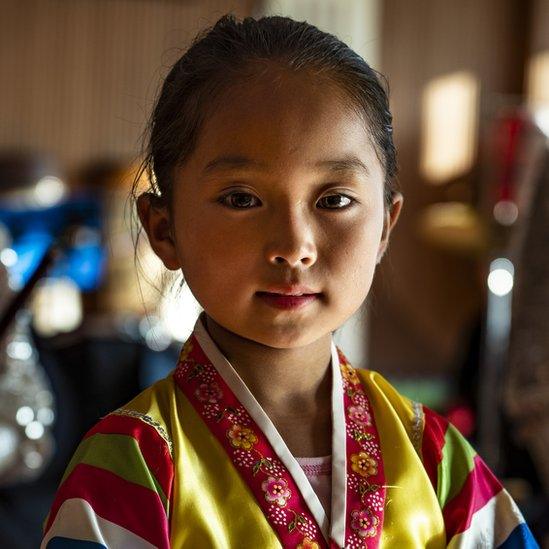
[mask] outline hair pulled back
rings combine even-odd
[[[369,129],[375,150],[385,170],[385,204],[389,206],[395,189],[396,155],[392,134],[392,119],[385,90],[378,74],[356,53],[336,37],[306,22],[298,22],[286,17],[272,16],[256,19],[248,17],[239,22],[233,15],[225,15],[212,27],[199,34],[186,52],[174,65],[164,81],[149,123],[149,138],[145,150],[145,156],[139,175],[145,172],[151,184],[151,190],[161,203],[171,208],[173,178],[175,169],[184,163],[195,147],[201,126],[209,109],[219,95],[233,84],[253,76],[260,63],[268,61],[275,62],[293,71],[306,70],[330,79],[343,90],[351,105],[364,119]],[[133,191],[135,197],[137,178]]]

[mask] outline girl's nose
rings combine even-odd
[[[290,215],[282,216],[268,228],[268,241],[266,247],[266,255],[269,262],[278,265],[286,263],[292,268],[299,267],[309,267],[315,263],[317,259],[317,250],[315,242],[314,233],[311,223],[302,216],[295,215]]]

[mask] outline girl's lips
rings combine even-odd
[[[299,296],[287,295],[264,292],[257,292],[257,295],[268,304],[276,308],[285,310],[302,308],[318,299],[320,294],[306,294]]]

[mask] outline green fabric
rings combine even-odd
[[[454,426],[449,425],[445,435],[445,442],[442,451],[442,459],[438,466],[438,473],[437,496],[442,509],[443,509],[447,502],[460,492],[469,474],[472,470],[474,465],[473,460],[476,452]]]
[[[167,513],[167,499],[160,485],[148,467],[137,442],[132,436],[117,434],[104,434],[98,433],[81,441],[63,476],[61,483],[68,477],[77,464],[82,463],[107,470],[130,482],[137,484],[154,491],[158,494]]]

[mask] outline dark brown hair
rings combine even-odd
[[[385,206],[390,206],[396,187],[396,156],[392,132],[392,120],[382,76],[374,70],[356,53],[336,37],[306,22],[298,22],[286,17],[273,16],[256,19],[248,17],[239,22],[233,15],[225,15],[212,27],[199,34],[186,52],[172,67],[163,84],[149,123],[144,159],[132,190],[132,198],[136,200],[139,177],[145,172],[152,186],[149,190],[157,196],[159,202],[171,209],[171,201],[174,170],[185,161],[194,149],[201,126],[210,105],[214,104],[219,95],[237,82],[254,76],[264,62],[274,62],[293,71],[308,71],[330,80],[342,90],[352,106],[365,119],[375,150],[385,170]]]

